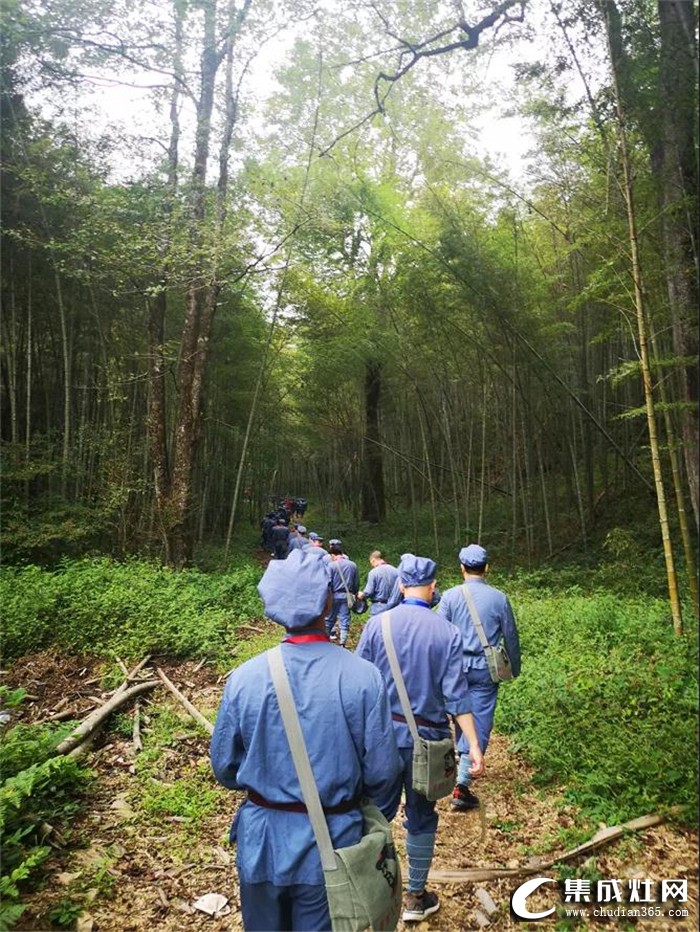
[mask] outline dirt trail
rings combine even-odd
[[[208,737],[198,730],[168,692],[158,688],[149,699],[153,706],[170,708],[176,725],[170,744],[159,752],[150,783],[171,792],[182,781],[198,778],[211,803],[204,815],[172,816],[157,810],[137,792],[144,786],[134,775],[135,755],[130,738],[113,731],[104,736],[87,760],[96,773],[82,813],[75,819],[69,844],[51,857],[41,889],[26,897],[28,908],[17,930],[48,930],[48,914],[63,899],[79,892],[90,901],[81,928],[84,932],[122,932],[241,929],[233,849],[226,842],[231,816],[240,796],[216,787],[208,772]],[[486,758],[486,775],[477,786],[483,813],[452,814],[447,799],[439,802],[440,822],[434,869],[522,866],[535,856],[558,852],[573,846],[561,833],[575,824],[576,814],[555,792],[536,789],[529,766],[509,751],[508,740],[495,734]],[[584,863],[591,878],[689,879],[688,919],[640,919],[635,926],[655,931],[698,928],[697,833],[663,825],[612,845]],[[88,658],[64,659],[46,653],[15,663],[5,682],[24,686],[35,698],[24,704],[23,721],[39,721],[62,701],[65,707],[87,709],[99,679],[99,666]],[[518,927],[509,914],[509,900],[517,882],[510,880],[432,886],[441,896],[441,910],[425,922],[407,927],[425,932],[480,929],[478,888],[486,889],[498,908],[487,928],[495,932]],[[189,663],[163,665],[167,675],[205,712],[216,710],[224,681],[211,667]],[[207,892],[223,893],[232,908],[229,916],[214,919],[194,910],[191,903]],[[527,901],[531,910],[556,905],[551,897],[534,895]],[[601,928],[617,920],[596,921],[578,921],[578,928]],[[403,852],[404,833],[398,818],[395,823],[399,850]],[[149,753],[149,730],[143,734],[144,755]],[[558,924],[551,918],[537,924],[548,929]]]

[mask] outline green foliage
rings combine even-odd
[[[73,925],[84,909],[83,903],[70,897],[62,897],[56,906],[50,911],[48,915],[52,925],[64,928],[68,928]]]
[[[61,724],[40,726],[34,725],[18,724],[5,733],[0,744],[0,772],[5,781],[33,765],[42,763],[52,756],[57,745],[69,734],[73,726],[70,722]]]
[[[173,816],[190,821],[196,824],[200,822],[215,810],[219,792],[211,783],[211,776],[207,766],[207,773],[184,779],[179,779],[176,783],[169,784],[150,779],[145,786],[140,799],[140,806],[146,813],[162,817]]]
[[[21,687],[11,691],[10,688],[4,685],[0,685],[0,706],[5,709],[14,708],[18,707],[26,696],[27,692],[24,688]]]
[[[33,652],[50,641],[62,649],[108,656],[115,653],[122,657],[138,658],[148,653],[178,656],[204,655],[214,657],[226,653],[227,646],[235,637],[236,623],[261,613],[261,604],[255,588],[261,571],[249,563],[226,574],[210,576],[194,570],[177,572],[152,564],[135,560],[119,563],[106,558],[67,562],[56,571],[46,571],[33,566],[22,568],[3,567],[0,571],[0,599],[6,607],[5,653],[10,658]]]
[[[3,745],[3,783],[0,789],[0,831],[3,841],[2,875],[0,879],[0,890],[3,904],[0,913],[0,926],[8,928],[21,917],[22,907],[19,901],[23,884],[31,880],[39,866],[50,856],[51,848],[44,844],[47,831],[62,829],[79,806],[77,795],[84,785],[87,775],[72,758],[60,756],[33,763],[20,771],[5,777],[4,765],[7,752]],[[40,738],[30,738],[22,749],[22,735],[28,738],[28,731],[15,728],[9,743],[12,750],[8,756],[10,767],[17,767],[23,759],[28,759],[32,750],[37,748],[39,755],[46,755],[47,749]],[[51,830],[46,828],[50,819]]]
[[[565,784],[567,796],[593,817],[614,822],[677,805],[692,820],[697,810],[697,638],[694,632],[680,639],[674,635],[665,602],[618,597],[605,593],[587,597],[574,594],[515,600],[524,657],[522,677],[501,689],[496,722],[539,770],[538,780]]]

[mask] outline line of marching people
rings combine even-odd
[[[458,814],[478,807],[479,801],[471,789],[472,780],[482,774],[500,686],[490,672],[484,645],[506,645],[514,677],[520,673],[520,645],[514,614],[507,595],[487,583],[488,553],[476,542],[461,548],[458,555],[462,583],[440,594],[436,588],[437,564],[431,558],[405,553],[396,567],[389,564],[380,550],[371,551],[366,584],[360,589],[358,569],[337,538],[329,540],[327,551],[322,536],[298,526],[287,534],[287,554],[269,563],[258,587],[268,617],[285,627],[282,654],[334,849],[358,844],[364,830],[359,800],[368,796],[391,822],[403,801],[408,873],[402,918],[406,923],[423,921],[439,909],[439,897],[426,886],[435,848],[438,820],[436,802],[412,788],[414,733],[407,719],[387,646],[387,628],[420,740],[455,739],[457,756],[451,770],[455,784],[449,808]],[[277,704],[265,653],[241,665],[227,681],[212,740],[211,753],[214,773],[224,786],[247,793],[234,818],[230,839],[236,842],[243,922],[246,930],[324,930],[332,928],[321,860]],[[361,613],[370,608],[355,653],[336,647],[347,646],[352,610]]]

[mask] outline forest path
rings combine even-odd
[[[241,796],[216,786],[210,773],[207,737],[169,693],[158,688],[149,698],[144,721],[143,747],[138,764],[130,735],[131,708],[124,711],[120,726],[103,735],[86,761],[96,775],[65,847],[56,849],[47,866],[45,884],[25,899],[28,908],[17,930],[48,930],[47,915],[63,901],[79,899],[88,904],[78,929],[84,932],[122,932],[242,929],[233,849],[226,841],[232,814]],[[576,808],[565,805],[559,792],[534,786],[532,769],[510,749],[508,739],[495,734],[486,757],[486,773],[476,786],[483,812],[451,813],[448,798],[439,802],[440,819],[434,869],[523,866],[535,856],[562,852],[575,844],[565,833],[577,820]],[[606,879],[648,878],[655,880],[690,877],[688,919],[643,919],[634,923],[639,930],[698,929],[697,833],[664,824],[612,844],[584,862],[588,877]],[[81,709],[99,676],[99,664],[86,658],[63,658],[47,652],[15,662],[7,679],[13,685],[22,685],[37,698],[23,705],[22,721],[44,720],[56,705]],[[441,910],[422,923],[409,926],[419,932],[460,932],[479,928],[477,888],[486,889],[498,908],[488,927],[495,932],[518,927],[509,916],[509,899],[518,882],[511,878],[487,882],[431,885],[441,897]],[[163,665],[166,674],[205,714],[217,710],[224,679],[209,666],[191,662]],[[232,910],[226,917],[212,918],[193,909],[194,900],[211,891],[227,897]],[[529,909],[546,908],[556,903],[545,895],[528,898]],[[394,834],[403,856],[405,833],[397,817]],[[578,928],[602,928],[611,922],[578,921]],[[165,735],[156,708],[169,721]],[[549,918],[538,925],[554,929],[556,922]]]

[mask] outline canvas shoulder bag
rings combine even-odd
[[[437,800],[452,793],[455,784],[456,772],[456,756],[452,737],[436,740],[423,739],[419,734],[394,645],[390,624],[391,610],[381,613],[381,630],[388,659],[405,718],[413,739],[412,778],[412,788],[430,800]]]
[[[461,588],[473,623],[486,657],[489,671],[491,678],[494,683],[504,682],[513,679],[513,674],[511,662],[505,646],[504,638],[501,637],[496,647],[490,645],[487,638],[472,596],[466,583]]]
[[[268,661],[296,771],[320,855],[333,932],[363,932],[370,929],[374,932],[395,932],[401,911],[402,885],[400,865],[393,841],[391,826],[378,808],[367,798],[360,803],[363,819],[363,836],[357,845],[334,849],[301,729],[280,647],[268,651]]]
[[[355,597],[350,591],[348,586],[341,565],[343,559],[335,561],[339,572],[346,592],[346,598],[349,609],[353,609],[355,602]]]

